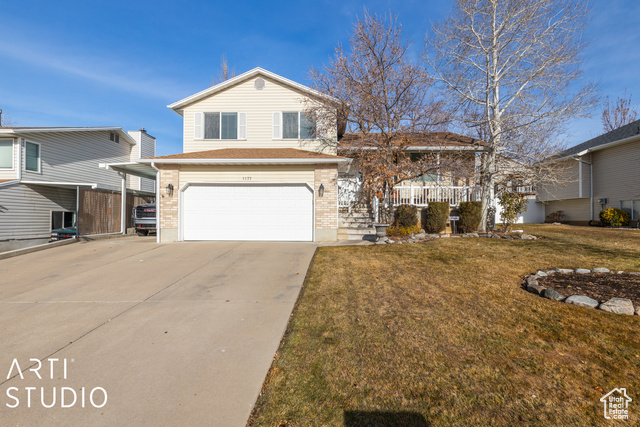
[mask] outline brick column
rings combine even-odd
[[[160,229],[160,236],[161,242],[169,242],[178,240],[178,202],[180,165],[167,165],[163,164],[157,166],[160,170],[160,190],[159,199],[157,202],[160,208],[160,212],[158,220]],[[172,196],[168,194],[167,187],[171,183],[174,188]]]
[[[316,241],[332,241],[337,240],[338,220],[338,206],[337,167],[336,163],[328,165],[316,165],[314,176],[315,204],[315,233]],[[321,184],[324,186],[324,196],[320,198],[318,191]]]

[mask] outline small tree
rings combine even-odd
[[[516,220],[519,215],[527,210],[527,200],[522,195],[508,191],[503,191],[499,197],[499,203],[502,207],[501,218],[503,226],[501,231],[505,232],[510,231],[512,225]]]
[[[213,77],[211,82],[211,86],[225,81],[236,76],[235,69],[230,67],[228,63],[227,58],[224,53],[221,57],[221,61],[220,68],[217,77]]]
[[[460,163],[433,153],[426,154],[418,159],[411,159],[406,153],[406,148],[414,144],[415,135],[437,129],[447,121],[444,103],[437,100],[431,90],[434,80],[421,65],[412,61],[409,52],[410,43],[403,39],[401,27],[395,16],[387,18],[371,15],[365,10],[364,17],[356,21],[350,41],[350,52],[346,53],[341,46],[337,46],[334,58],[330,64],[318,70],[312,68],[310,72],[315,89],[336,99],[334,108],[326,108],[324,104],[314,100],[308,101],[305,110],[316,117],[317,123],[338,123],[339,134],[348,131],[356,133],[356,137],[341,140],[341,148],[347,155],[357,158],[360,170],[363,174],[363,192],[368,199],[380,196],[387,197],[395,184]],[[389,221],[390,208],[389,204],[381,206],[382,221]]]
[[[602,114],[602,119],[603,129],[605,133],[613,130],[637,120],[638,114],[637,110],[631,107],[631,93],[627,99],[625,90],[624,95],[618,98],[615,104],[612,106],[607,95]]]

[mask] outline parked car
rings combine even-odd
[[[77,228],[74,226],[70,227],[60,228],[52,230],[51,235],[51,241],[55,241],[62,240],[70,238],[74,238],[77,237]]]
[[[132,212],[132,223],[138,235],[145,236],[149,234],[149,232],[156,232],[156,207],[155,203],[137,205]]]

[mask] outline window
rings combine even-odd
[[[316,139],[316,125],[315,118],[302,112],[275,112],[273,116],[273,139]]]
[[[13,161],[14,157],[13,148],[13,139],[0,139],[0,169],[13,169]]]
[[[630,214],[630,220],[636,220],[640,219],[640,200],[626,200],[624,201],[620,201],[620,209],[624,210]]]
[[[30,142],[26,142],[25,147],[25,170],[29,171],[40,172],[41,161],[40,144]]]
[[[195,113],[194,122],[194,139],[217,140],[229,140],[246,139],[246,133],[247,129],[246,120],[246,113],[228,112],[209,112],[205,113]]]
[[[51,222],[51,229],[53,230],[63,228],[67,228],[75,226],[75,212],[57,211],[52,211]]]
[[[118,143],[119,143],[119,134],[115,133],[110,133],[110,140],[115,142]]]

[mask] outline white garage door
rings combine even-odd
[[[313,241],[313,194],[311,189],[305,185],[244,185],[240,184],[230,185],[215,185],[191,185],[184,191],[183,200],[182,219],[184,240],[242,240],[265,241]]]

